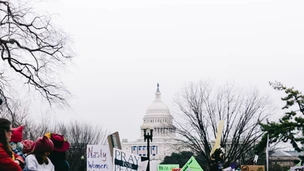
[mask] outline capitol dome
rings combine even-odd
[[[161,141],[165,139],[169,139],[173,137],[175,137],[175,129],[176,129],[173,125],[173,118],[170,113],[170,111],[167,105],[162,102],[161,98],[161,94],[159,88],[159,84],[157,84],[157,89],[155,93],[155,99],[151,105],[147,108],[146,113],[143,119],[143,123],[141,127],[141,136],[143,139],[143,130],[147,129],[151,129],[154,131],[153,135],[154,139]]]
[[[146,115],[159,115],[157,114],[166,115],[170,115],[170,111],[166,104],[163,103],[161,99],[161,94],[159,90],[159,84],[157,84],[157,90],[155,94],[155,100],[148,108],[146,112]]]

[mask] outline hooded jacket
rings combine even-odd
[[[12,156],[9,156],[4,149],[3,145],[2,144],[1,142],[0,144],[0,170],[3,171],[22,171],[21,167],[16,163],[15,162],[12,158]],[[24,160],[19,156],[13,153],[16,160],[17,159],[19,162],[24,163]]]

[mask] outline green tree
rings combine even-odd
[[[275,90],[282,91],[286,94],[281,100],[285,102],[285,104],[282,109],[285,114],[280,118],[278,122],[271,121],[265,124],[261,123],[262,130],[266,133],[265,134],[262,139],[262,140],[257,147],[256,151],[263,151],[266,143],[266,135],[269,133],[270,143],[279,142],[290,142],[294,149],[299,152],[303,150],[299,145],[304,143],[304,117],[303,119],[304,111],[304,95],[299,91],[294,89],[293,87],[289,88],[285,86],[279,82],[269,83]]]
[[[212,147],[212,141],[214,141],[216,137],[217,127],[220,120],[225,120],[221,143],[226,145],[225,150],[226,152],[224,157],[225,167],[229,166],[232,162],[238,161],[242,163],[245,163],[254,156],[253,148],[264,133],[260,129],[259,122],[265,120],[266,117],[272,113],[272,107],[269,102],[267,97],[260,96],[257,90],[252,90],[247,91],[238,89],[233,85],[225,85],[216,89],[216,88],[207,82],[202,81],[198,83],[190,83],[185,86],[180,94],[176,97],[175,101],[177,105],[180,116],[175,118],[180,118],[181,120],[177,121],[177,132],[180,136],[179,141],[184,144],[185,147],[190,148],[194,155],[198,157],[200,162],[207,166],[211,166],[210,154]]]
[[[183,151],[179,153],[172,153],[171,156],[167,156],[165,157],[163,162],[160,164],[179,164],[180,168],[184,166],[189,159],[193,156],[193,153],[188,151]]]

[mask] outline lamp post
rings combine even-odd
[[[149,125],[149,127],[147,124],[147,126],[143,128],[144,134],[144,141],[148,140],[147,141],[147,158],[148,160],[147,171],[150,171],[150,140],[152,143],[153,133],[153,127]]]
[[[81,171],[84,171],[85,170],[84,157],[82,154],[81,159]]]

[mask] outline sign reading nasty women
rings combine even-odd
[[[112,171],[112,162],[110,150],[108,145],[87,145],[87,171]]]
[[[135,155],[131,153],[127,153],[124,151],[114,148],[113,149],[113,171],[137,171],[138,168],[141,161],[141,157],[137,155]]]

